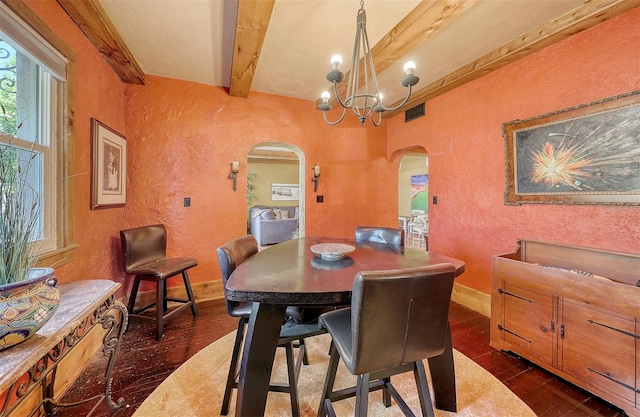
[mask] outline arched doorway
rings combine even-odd
[[[424,152],[414,151],[403,153],[398,166],[398,207],[399,225],[405,229],[406,245],[422,249],[428,249],[428,217],[429,195],[428,155]]]
[[[251,207],[278,207],[288,210],[290,218],[297,214],[297,226],[295,233],[291,233],[290,226],[286,228],[287,238],[283,240],[305,236],[305,197],[306,189],[304,168],[306,164],[304,153],[295,145],[279,142],[263,142],[255,145],[247,154],[247,224],[248,232],[251,232],[251,222],[257,211]]]

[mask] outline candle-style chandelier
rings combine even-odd
[[[414,75],[415,65],[414,61],[408,61],[404,66],[405,76],[400,83],[407,88],[407,94],[404,100],[398,105],[394,107],[388,107],[383,104],[383,97],[379,90],[376,74],[366,29],[366,13],[364,9],[364,0],[361,0],[357,18],[357,26],[351,67],[346,92],[346,96],[343,100],[338,94],[338,83],[343,81],[345,74],[339,70],[342,60],[341,56],[335,55],[331,58],[332,70],[328,73],[326,78],[333,83],[333,92],[338,102],[343,108],[342,115],[335,121],[329,121],[325,113],[333,108],[329,103],[330,94],[327,90],[321,94],[322,103],[317,105],[317,109],[322,110],[325,122],[331,125],[336,125],[342,121],[348,109],[351,109],[358,118],[361,124],[369,117],[374,126],[380,126],[383,111],[393,111],[402,107],[410,98],[412,87],[419,82],[419,77]],[[360,62],[362,52],[362,63]]]

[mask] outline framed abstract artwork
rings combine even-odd
[[[126,201],[127,142],[124,136],[111,129],[96,119],[91,119],[92,137],[92,188],[91,209],[98,209],[124,206]]]
[[[513,121],[503,124],[506,160],[506,181],[505,204],[514,205],[525,203],[640,205],[640,90],[616,97],[598,101],[529,119]]]

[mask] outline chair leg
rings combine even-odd
[[[195,300],[189,280],[187,271],[186,270],[182,272],[182,274],[184,283],[188,298],[191,302],[191,306],[192,314],[196,318],[198,314],[195,302]]]
[[[167,312],[168,310],[167,291],[167,285],[166,280],[161,280],[163,291],[163,301],[162,306],[163,310],[163,314]]]
[[[233,388],[235,387],[236,377],[238,371],[238,367],[240,352],[242,345],[246,324],[248,319],[242,316],[239,320],[234,346],[230,362],[227,380],[220,414],[223,415],[227,415],[229,410],[230,400]]]
[[[136,276],[134,279],[134,281],[128,304],[128,311],[130,315],[134,312],[135,304],[140,283],[140,279]]]
[[[304,353],[303,354],[302,359],[303,364],[305,365],[309,365],[309,363],[307,351],[305,343],[305,339],[304,338],[299,340],[300,348],[300,352]]]
[[[425,369],[424,364],[420,361],[415,362],[414,373],[415,381],[416,379],[417,390],[420,402],[422,414],[425,417],[434,417],[435,415],[427,381]]]
[[[391,396],[387,387],[387,385],[391,383],[390,377],[386,377],[388,378],[383,378],[384,388],[382,389],[383,397],[383,402],[384,406],[388,408],[389,407],[391,406]]]
[[[165,293],[166,289],[166,284],[165,280],[160,280],[157,282],[156,293],[156,339],[157,341],[161,340],[163,331],[163,317],[165,309],[166,301],[166,297]]]
[[[322,393],[320,404],[317,416],[322,417],[327,416],[329,412],[328,408],[324,402],[328,400],[329,404],[336,376],[339,359],[339,355],[332,340],[330,347],[329,352],[330,357],[324,387]]]
[[[286,354],[286,359],[288,372],[289,386],[289,391],[291,399],[291,408],[293,417],[299,417],[299,409],[297,393],[297,379],[295,361],[293,351],[293,346],[291,342],[284,345],[285,350]]]
[[[355,413],[355,417],[366,417],[368,408],[368,399],[370,380],[370,374],[366,373],[367,374],[357,375],[356,398]]]

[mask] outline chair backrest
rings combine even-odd
[[[428,218],[424,215],[419,215],[415,217],[414,218],[412,222],[412,230],[422,233],[426,232],[428,228]]]
[[[166,258],[166,247],[167,239],[165,226],[162,224],[146,226],[125,230],[121,230],[120,233],[123,257],[123,265],[126,273],[131,273],[139,266],[155,260]]]
[[[357,226],[355,232],[355,240],[357,243],[362,242],[368,242],[379,243],[393,246],[402,247],[404,246],[404,230],[400,228],[371,227],[361,226]]]
[[[258,245],[255,237],[249,234],[233,240],[225,244],[217,249],[217,253],[221,271],[223,287],[225,294],[227,290],[226,285],[230,276],[241,263],[258,252]],[[227,311],[230,315],[232,310],[238,303],[228,300],[225,296]]]
[[[351,372],[355,374],[367,373],[439,355],[444,350],[450,300],[456,271],[452,264],[440,264],[408,270],[359,272],[353,283],[351,319],[353,359]]]

